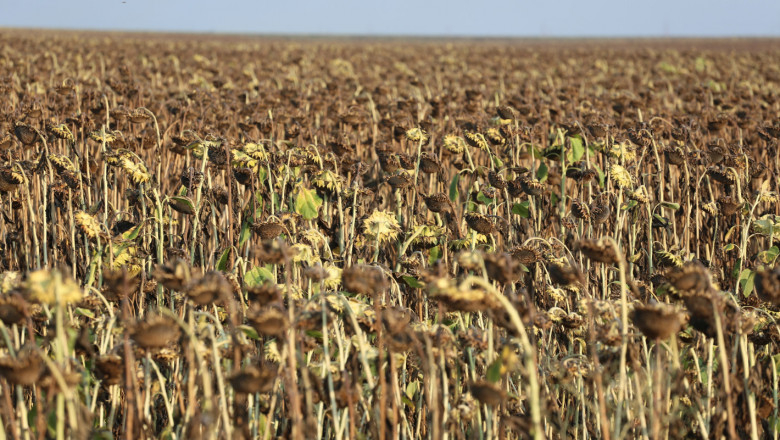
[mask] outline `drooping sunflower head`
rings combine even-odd
[[[407,130],[405,134],[407,138],[411,141],[416,142],[422,142],[424,145],[428,141],[430,137],[426,131],[420,128],[414,128]]]
[[[619,188],[631,188],[633,185],[633,176],[622,166],[618,164],[612,164],[610,167],[610,173],[613,180]]]
[[[83,293],[77,282],[72,279],[67,277],[57,270],[42,270],[44,269],[28,273],[26,280],[22,283],[22,287],[25,298],[32,302],[53,305],[58,303],[63,304],[69,304],[77,302],[83,297]]]
[[[463,138],[453,134],[449,134],[444,137],[443,142],[445,148],[449,151],[457,154],[461,153],[465,150],[466,144]]]
[[[75,214],[75,219],[78,226],[91,240],[99,236],[101,231],[101,226],[97,219],[91,215],[83,211],[80,211]]]

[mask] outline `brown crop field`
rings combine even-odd
[[[777,439],[780,318],[780,42],[773,40],[447,40],[248,37],[4,31],[0,38],[0,439],[477,439]]]

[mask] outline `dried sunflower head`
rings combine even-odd
[[[703,210],[712,216],[717,216],[718,214],[718,206],[716,202],[712,201],[708,202],[701,205],[701,209]]]
[[[510,254],[522,264],[528,266],[537,262],[541,261],[543,257],[541,253],[538,248],[532,245],[522,245],[514,248],[510,250]]]
[[[686,159],[686,155],[682,148],[678,147],[669,147],[664,150],[664,155],[667,162],[678,166],[683,165]]]
[[[422,195],[422,197],[425,202],[428,209],[432,212],[440,213],[444,211],[451,210],[453,209],[452,204],[448,196],[443,193],[436,193],[431,195]]]
[[[683,267],[683,259],[678,255],[676,253],[664,250],[660,250],[655,252],[656,257],[658,260],[660,265],[670,267]]]
[[[518,263],[509,253],[491,253],[483,255],[485,268],[489,278],[503,284],[517,281],[522,273]]]
[[[319,189],[330,193],[341,192],[343,183],[343,177],[330,170],[320,170],[312,179],[312,184]]]
[[[482,311],[497,308],[500,304],[491,294],[480,288],[475,287],[466,281],[456,284],[455,280],[448,277],[440,277],[431,282],[426,284],[427,293],[429,298],[439,301],[446,306],[449,310],[469,312]]]
[[[683,323],[683,319],[681,313],[674,307],[659,303],[654,304],[640,305],[634,307],[631,317],[634,324],[647,338],[661,340],[666,338],[679,331]]]
[[[611,241],[604,238],[598,240],[592,239],[583,239],[578,241],[575,247],[578,249],[590,259],[597,262],[601,262],[607,264],[614,264],[618,262],[620,258],[616,251],[616,248],[613,246]]]
[[[495,230],[495,225],[486,215],[475,212],[468,212],[465,217],[466,221],[470,228],[481,234],[485,235],[492,234]]]
[[[53,166],[57,171],[61,173],[67,171],[75,172],[76,168],[72,161],[66,156],[54,153],[50,153],[48,157]]]
[[[52,125],[47,127],[48,131],[50,131],[56,138],[73,142],[74,141],[74,137],[71,131],[67,125],[63,124]]]
[[[517,112],[514,108],[508,105],[496,106],[496,111],[499,118],[503,120],[512,120],[516,119]]]
[[[463,153],[467,145],[464,139],[459,136],[453,134],[449,134],[444,136],[443,143],[445,148],[449,151],[453,153],[458,154]]]
[[[414,142],[421,142],[425,144],[429,141],[430,137],[426,131],[420,128],[413,128],[408,130],[407,130],[405,134],[407,139]]]
[[[363,222],[363,230],[365,235],[368,239],[376,241],[380,244],[396,240],[401,230],[398,222],[392,214],[384,211],[375,211]]]
[[[618,160],[623,159],[627,163],[633,161],[636,157],[636,153],[634,149],[631,145],[624,143],[614,143],[608,152],[608,155],[613,158]]]
[[[106,130],[98,130],[90,133],[89,138],[97,142],[109,144],[117,140],[116,134],[110,131]]]
[[[249,365],[244,367],[239,371],[230,376],[228,380],[236,392],[242,394],[267,393],[272,391],[277,374],[276,369],[267,366],[262,369],[253,365]]]
[[[323,285],[325,289],[330,290],[336,290],[341,283],[342,279],[342,274],[343,270],[335,265],[331,264],[325,264],[324,269],[326,273],[326,277],[323,281]]]
[[[285,232],[285,227],[280,221],[276,220],[269,220],[264,222],[259,222],[252,225],[251,229],[260,236],[261,239],[265,240],[274,238],[279,236]]]
[[[642,204],[648,203],[650,201],[650,197],[645,186],[642,185],[632,191],[628,191],[627,194],[628,198]]]
[[[544,184],[539,181],[528,176],[521,176],[518,180],[521,187],[523,191],[527,194],[531,196],[540,196],[544,193],[545,189]]]
[[[177,258],[175,259],[166,261],[164,265],[158,265],[154,270],[152,274],[153,278],[160,283],[166,288],[179,291],[183,290],[186,285],[190,282],[191,276],[191,268],[183,259]]]
[[[506,392],[501,388],[500,384],[486,381],[480,381],[476,382],[469,383],[469,392],[477,400],[481,403],[492,407],[497,406],[506,400],[507,396]]]
[[[12,166],[0,168],[0,191],[12,191],[22,184],[26,182],[24,171],[20,164],[17,163]]]
[[[25,318],[25,313],[26,305],[24,300],[17,295],[2,295],[0,298],[0,320],[7,326],[21,323]]]
[[[83,297],[83,293],[80,287],[76,281],[66,276],[56,269],[48,270],[43,269],[28,273],[26,279],[22,282],[21,287],[23,296],[30,302],[52,305],[59,303],[64,305],[78,302]]]
[[[208,271],[200,279],[193,279],[185,286],[184,290],[187,295],[195,304],[202,305],[209,305],[221,299],[228,298],[232,292],[232,287],[222,273],[218,271]]]
[[[772,191],[763,191],[765,192],[760,192],[757,196],[758,201],[769,204],[777,204],[780,200],[777,193]]]
[[[121,160],[121,167],[125,169],[130,175],[132,179],[135,183],[140,184],[148,182],[151,178],[147,168],[140,158],[134,154],[126,156],[123,156]]]
[[[27,124],[20,122],[15,122],[13,129],[13,133],[22,144],[26,146],[30,146],[35,144],[39,138],[38,131],[31,126]]]
[[[343,287],[348,291],[357,294],[370,295],[379,293],[387,288],[388,280],[381,268],[367,265],[355,265],[343,270],[341,276]]]
[[[562,286],[569,286],[583,283],[585,278],[581,271],[576,266],[560,261],[554,261],[547,264],[547,271],[550,277],[553,282]]]
[[[756,292],[759,298],[774,305],[780,305],[780,268],[775,268],[771,270],[766,270],[766,269],[757,271],[755,277],[755,286]]]
[[[411,244],[417,248],[430,249],[438,244],[439,237],[443,236],[446,232],[443,228],[433,225],[417,225],[413,231],[413,235],[416,235]]]
[[[251,142],[244,145],[241,150],[242,152],[253,159],[259,161],[259,163],[264,164],[269,160],[269,155],[263,144],[251,143]]]
[[[131,337],[139,347],[145,349],[156,350],[171,346],[178,340],[181,332],[177,323],[170,318],[160,315],[149,315],[143,321],[137,322],[131,332]]]
[[[459,250],[469,248],[471,244],[471,237],[465,237],[467,238],[450,240],[448,242],[449,247],[454,250]],[[476,245],[486,244],[489,241],[487,236],[477,232],[474,236],[474,241]]]
[[[622,189],[625,188],[632,188],[633,184],[633,176],[622,166],[618,164],[610,164],[610,175],[617,186]]]
[[[101,234],[102,230],[101,225],[96,218],[84,211],[79,211],[74,215],[76,223],[80,230],[85,234],[91,239],[95,239]]]
[[[587,204],[584,203],[578,199],[572,199],[571,210],[572,215],[576,218],[587,221],[590,217],[590,210]]]
[[[487,129],[485,137],[494,145],[498,146],[502,145],[506,143],[506,139],[502,135],[498,128],[492,127]]]
[[[489,145],[484,135],[476,132],[467,131],[463,133],[466,141],[470,146],[486,151],[490,151]]]
[[[118,385],[123,380],[125,370],[124,368],[125,360],[121,356],[114,354],[106,354],[97,357],[95,361],[95,374],[96,378],[102,381],[106,385]]]
[[[274,303],[261,308],[250,310],[247,315],[247,319],[255,330],[261,335],[272,336],[281,336],[287,331],[289,324],[288,312],[280,303]]]
[[[666,276],[672,286],[680,293],[691,294],[705,292],[712,288],[712,281],[710,273],[700,261],[690,261],[675,270],[670,271]]]
[[[16,357],[6,356],[0,359],[0,376],[4,377],[10,384],[26,386],[36,384],[44,371],[43,359],[37,350],[33,349],[18,353]]]

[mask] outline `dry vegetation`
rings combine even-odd
[[[0,438],[434,438],[777,438],[778,305],[780,301],[778,187],[780,120],[780,55],[775,42],[540,43],[536,42],[375,42],[1,33],[0,45],[0,238]]]

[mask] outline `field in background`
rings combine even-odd
[[[304,38],[73,33],[9,30],[0,32],[0,354],[0,439],[61,438],[428,438],[473,439],[508,438],[777,438],[780,278],[780,220],[777,172],[780,168],[780,51],[777,40],[480,40]]]

